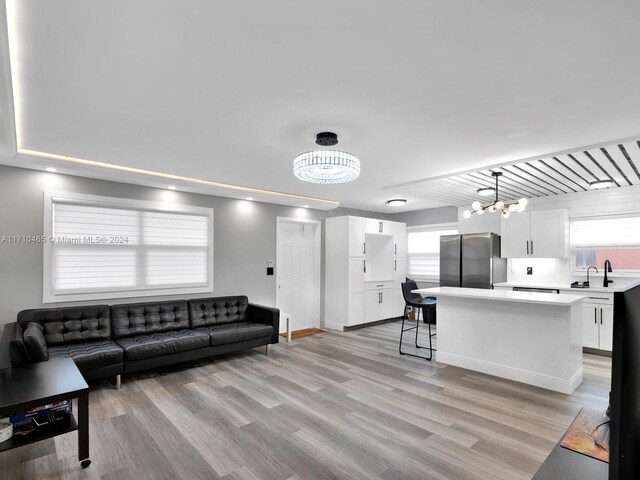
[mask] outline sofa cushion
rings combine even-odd
[[[47,361],[49,356],[48,351],[43,332],[43,326],[35,322],[31,322],[24,332],[24,343],[29,356],[33,360],[31,361],[40,362]]]
[[[17,318],[23,329],[28,328],[29,323],[36,322],[42,325],[44,336],[47,346],[70,344],[105,339],[109,339],[111,334],[110,309],[109,305],[92,305],[86,306],[43,309],[32,309],[19,312]]]
[[[194,330],[198,332],[204,332],[208,334],[212,345],[220,345],[239,342],[272,336],[274,328],[270,325],[250,322],[235,322],[201,327]]]
[[[49,358],[58,358],[71,357],[81,371],[121,363],[123,362],[123,350],[113,340],[99,340],[95,341],[49,347]]]
[[[190,318],[191,324],[191,328],[195,328],[247,320],[247,310],[249,302],[247,296],[228,296],[224,297],[220,297],[193,299],[188,301]]]
[[[119,338],[115,341],[124,349],[124,357],[126,361],[138,360],[181,352],[209,346],[210,341],[209,336],[204,333],[191,330],[173,330],[173,331],[150,333],[150,334]]]
[[[189,329],[189,315],[186,300],[179,301],[155,302],[115,305],[111,307],[111,313],[113,325],[113,339],[140,335],[148,335],[153,333]]]

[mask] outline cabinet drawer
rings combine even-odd
[[[613,305],[613,294],[605,294],[593,293],[595,294],[587,295],[584,300],[584,303],[591,303],[603,305]]]
[[[377,290],[384,289],[392,289],[394,284],[392,280],[391,281],[369,282],[365,282],[365,291]]]

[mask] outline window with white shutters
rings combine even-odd
[[[407,229],[408,267],[408,272],[407,276],[412,279],[432,281],[438,281],[439,274],[440,235],[458,234],[457,224],[439,224],[435,225],[410,227]]]
[[[168,294],[204,293],[213,291],[213,210],[207,208],[82,195],[47,192],[45,196],[45,226],[43,302],[52,302],[146,296]]]

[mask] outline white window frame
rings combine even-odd
[[[137,297],[213,293],[214,289],[214,220],[214,212],[212,208],[201,207],[179,204],[138,200],[48,190],[44,191],[44,223],[43,230],[44,234],[43,251],[43,303],[51,303],[75,301],[101,300]],[[52,242],[54,222],[54,205],[56,201],[60,202],[109,208],[117,208],[141,210],[166,213],[184,213],[208,217],[209,241],[207,246],[208,266],[207,286],[180,286],[155,288],[151,287],[126,290],[107,288],[102,291],[58,293],[53,292],[53,262]]]
[[[626,214],[600,215],[586,215],[574,216],[569,218],[569,232],[571,232],[571,223],[575,221],[590,220],[601,220],[619,218],[640,217],[640,212],[631,212]],[[570,236],[570,270],[572,275],[577,276],[584,276],[587,270],[577,269],[576,266],[576,246]],[[613,265],[613,273],[608,273],[608,277],[640,277],[640,270],[624,270],[616,269],[615,265]],[[604,277],[604,273],[601,266],[595,265],[598,269],[598,273],[591,270],[590,277]]]
[[[410,232],[421,231],[429,231],[450,230],[454,229],[459,232],[459,222],[446,222],[448,223],[431,224],[407,227],[407,244],[408,242]],[[439,282],[439,275],[431,275],[415,276],[410,273],[411,259],[411,254],[407,247],[407,277],[417,281],[427,282],[431,282],[435,283]]]

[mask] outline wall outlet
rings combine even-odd
[[[527,267],[527,272],[526,270],[527,275],[532,275],[533,273],[533,268],[531,267]]]

